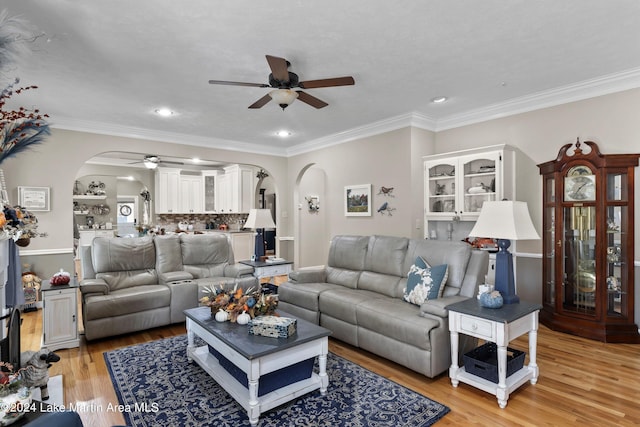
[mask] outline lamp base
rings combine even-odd
[[[513,262],[512,254],[508,250],[511,241],[507,239],[499,239],[498,242],[499,251],[496,255],[496,261],[495,290],[499,291],[503,298],[504,304],[512,304],[519,303],[520,299],[515,292]]]

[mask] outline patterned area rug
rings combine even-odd
[[[103,353],[120,404],[124,405],[124,415],[128,426],[206,426],[229,427],[250,426],[247,414],[209,375],[196,364],[187,362],[186,351],[187,339],[184,335]],[[340,357],[329,353],[327,368],[330,380],[328,392],[325,396],[315,391],[261,415],[259,427],[282,426],[300,427],[323,426],[339,427],[408,426],[430,426],[449,412],[449,408],[395,383]]]

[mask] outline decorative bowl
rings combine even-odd
[[[499,308],[503,306],[503,298],[499,291],[494,291],[490,292],[486,292],[480,295],[480,302],[481,306],[488,308],[492,308],[494,309]]]

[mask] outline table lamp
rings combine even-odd
[[[276,226],[273,220],[269,209],[250,209],[248,217],[244,225],[244,228],[252,229],[256,231],[255,242],[255,248],[254,253],[256,261],[260,261],[261,257],[265,255],[265,242],[263,234],[265,228],[275,228]]]
[[[484,201],[478,220],[469,235],[473,237],[485,237],[497,239],[499,250],[496,256],[495,289],[501,293],[505,304],[519,303],[519,298],[515,292],[513,264],[512,254],[508,250],[512,240],[536,240],[540,238],[533,225],[529,213],[527,203],[519,201]]]

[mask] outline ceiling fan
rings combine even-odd
[[[290,62],[283,58],[267,55],[266,58],[271,71],[268,77],[269,84],[259,83],[235,82],[231,81],[209,80],[210,84],[230,85],[254,87],[269,88],[275,88],[273,90],[249,106],[248,108],[253,109],[260,108],[266,104],[273,98],[283,110],[288,106],[296,99],[308,104],[318,109],[323,108],[329,104],[307,93],[300,90],[293,91],[292,88],[310,89],[351,85],[355,84],[353,77],[349,76],[316,80],[300,81],[298,75],[288,70]]]
[[[147,169],[154,169],[161,165],[167,165],[171,164],[178,165],[185,165],[181,162],[169,161],[165,161],[161,160],[159,156],[155,155],[145,155],[143,160],[130,163],[130,164],[134,164],[143,163]]]

